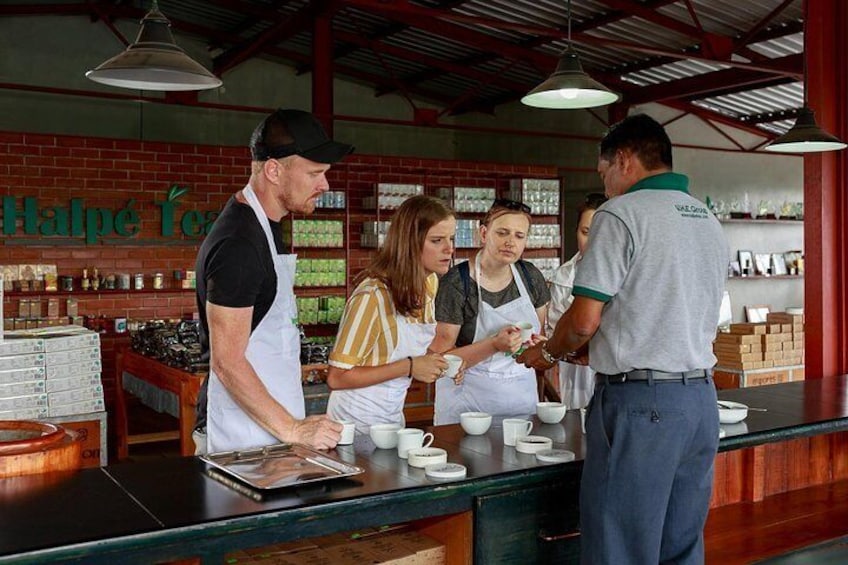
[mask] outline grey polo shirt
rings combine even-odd
[[[624,194],[605,203],[594,216],[588,248],[577,271],[573,293],[604,302],[600,326],[590,343],[589,364],[597,372],[612,374],[638,369],[649,369],[673,372],[712,367],[716,361],[712,351],[730,254],[728,245],[719,222],[703,203],[689,195],[687,176],[669,172],[645,178],[633,186]]]

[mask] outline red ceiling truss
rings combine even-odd
[[[567,37],[565,6],[522,0],[510,3],[496,0],[180,0],[159,0],[159,6],[177,31],[205,41],[213,54],[213,71],[226,81],[226,74],[251,58],[260,57],[292,64],[301,72],[319,70],[372,85],[376,95],[399,92],[415,107],[415,98],[439,105],[438,115],[497,111],[497,105],[516,101],[552,71]],[[657,101],[717,123],[727,123],[767,136],[775,135],[760,127],[793,116],[800,102],[786,99],[782,108],[757,107],[718,111],[708,101],[754,90],[792,84],[803,80],[803,53],[789,47],[802,29],[801,0],[761,1],[747,5],[745,18],[724,0],[694,0],[573,0],[572,39],[589,74],[622,93],[623,107]],[[97,25],[107,25],[121,39],[114,22],[120,19],[141,20],[149,3],[145,0],[34,1],[28,3],[0,5],[0,19],[11,16],[87,16]],[[762,49],[764,41],[775,41],[777,49]],[[326,95],[315,97],[326,108]],[[330,25],[315,26],[318,19]]]

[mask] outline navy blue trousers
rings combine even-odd
[[[598,384],[586,415],[586,452],[580,492],[581,540],[581,563],[585,565],[607,565],[704,564],[703,530],[708,511],[713,479],[713,468],[719,440],[719,428],[716,391],[712,379],[700,378],[682,382],[660,382],[634,381],[617,384]]]

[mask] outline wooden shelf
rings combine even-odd
[[[770,276],[762,275],[738,276],[728,277],[728,280],[748,280],[779,279],[777,280],[786,279],[803,279],[804,275],[771,275]]]
[[[718,220],[723,224],[770,224],[803,225],[804,221],[803,219],[754,219],[756,218],[745,219],[729,218]]]
[[[339,293],[344,296],[347,287],[339,285],[337,286],[295,286],[294,289],[295,293],[302,292],[314,291],[318,291],[323,294],[334,293]]]
[[[158,294],[189,293],[194,294],[196,289],[171,288],[159,289],[146,288],[141,290],[131,289],[120,289],[79,290],[67,291],[63,290],[53,291],[8,291],[4,292],[4,297],[13,298],[20,298],[50,296],[79,296],[96,297],[100,295],[112,296],[126,294]]]

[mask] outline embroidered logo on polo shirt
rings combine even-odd
[[[706,207],[680,204],[676,204],[675,207],[682,217],[706,219],[709,215]]]

